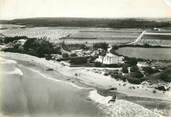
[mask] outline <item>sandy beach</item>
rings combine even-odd
[[[0,52],[0,57],[11,59],[16,61],[18,62],[20,67],[25,66],[29,67],[29,69],[40,73],[44,74],[47,79],[50,80],[60,80],[69,83],[74,87],[81,89],[85,89],[90,90],[90,94],[89,94],[88,98],[98,104],[98,107],[107,114],[111,116],[124,117],[130,117],[134,115],[137,115],[137,117],[141,117],[140,115],[144,115],[142,117],[150,117],[154,116],[155,117],[160,116],[157,111],[147,109],[133,102],[142,103],[150,103],[146,100],[150,99],[169,104],[166,106],[170,106],[171,97],[171,93],[169,92],[164,93],[159,91],[158,90],[156,94],[152,93],[153,89],[151,87],[151,89],[142,85],[134,85],[126,82],[118,81],[107,76],[104,76],[100,74],[95,73],[90,70],[81,68],[73,68],[66,66],[63,65],[58,62],[52,61],[48,61],[43,58],[39,58],[32,56],[24,54],[12,53],[8,53]],[[95,89],[104,90],[108,89],[113,87],[117,87],[117,93],[124,95],[124,100],[120,98],[118,94],[118,100],[113,104],[108,104],[108,101],[113,97],[109,96],[105,96],[99,95]],[[132,97],[130,96],[135,97],[131,99],[133,100],[125,101],[126,97]],[[131,86],[138,87],[140,87],[135,89],[130,89]],[[138,98],[142,98],[142,102],[138,102]],[[56,75],[59,76],[67,76],[65,77],[55,77]],[[131,108],[127,108],[126,110],[124,109],[129,106],[133,107]],[[169,117],[169,113],[167,111],[167,116]],[[163,114],[163,112],[160,113]],[[138,109],[139,111],[136,110]]]
[[[87,68],[71,67],[65,66],[59,63],[60,62],[52,61],[53,60],[48,61],[43,58],[39,58],[32,56],[24,54],[12,53],[4,52],[6,53],[2,52],[1,51],[0,56],[3,57],[11,59],[16,60],[20,63],[20,62],[25,65],[30,65],[33,69],[35,66],[35,68],[40,70],[43,72],[48,74],[49,75],[54,75],[55,73],[59,74],[59,73],[65,76],[66,76],[66,78],[58,79],[77,83],[75,84],[83,86],[82,85],[86,87],[87,86],[100,89],[109,89],[114,87],[118,87],[117,90],[119,92],[129,96],[143,97],[150,98],[166,100],[170,100],[171,102],[171,92],[169,91],[165,93],[162,92],[164,91],[157,91],[157,93],[152,93],[153,89],[154,88],[150,88],[144,85],[136,85],[128,83],[129,82],[118,81],[114,79],[109,76],[106,76],[96,73],[93,72]],[[133,90],[130,89],[131,86],[138,87],[140,87]],[[54,70],[51,71],[48,71],[49,68]]]

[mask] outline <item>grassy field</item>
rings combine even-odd
[[[144,29],[140,28],[110,28],[90,27],[33,27],[21,25],[2,24],[0,28],[0,33],[1,33],[7,36],[26,36],[30,38],[40,38],[45,37],[49,38],[50,41],[57,43],[65,41],[65,43],[72,44],[78,43],[79,44],[88,44],[104,42],[111,44],[126,43],[134,41],[141,33]],[[171,45],[171,36],[157,36],[145,35],[141,38],[144,38],[137,44],[141,44],[148,43],[154,45]],[[165,29],[167,32],[171,30]]]
[[[137,36],[141,33],[142,29],[132,28],[131,29],[127,28],[118,29],[108,28],[101,28],[75,27],[28,27],[22,28],[14,26],[9,25],[8,27],[7,25],[5,30],[0,30],[2,34],[3,34],[7,36],[26,36],[32,38],[34,37],[39,38],[46,37],[50,39],[51,41],[56,42],[60,42],[64,41],[67,43],[92,43],[103,42],[107,42],[111,44],[118,43],[124,43],[133,41]]]
[[[144,59],[157,60],[171,60],[171,48],[147,48],[137,47],[139,48],[131,47],[122,47],[124,48],[120,48],[117,50],[115,51],[121,55],[127,56],[130,57],[140,58]]]

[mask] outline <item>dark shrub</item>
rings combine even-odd
[[[108,73],[104,73],[104,76],[108,76],[110,74]]]
[[[143,81],[145,81],[143,79],[139,79],[130,77],[126,79],[129,80],[127,81],[133,84],[139,84]]]
[[[166,82],[171,82],[171,70],[166,70],[162,72],[161,71],[160,78],[160,79]]]
[[[55,45],[53,48],[53,54],[61,54],[59,55],[63,54],[61,52],[61,47]]]
[[[87,57],[75,57],[77,58],[72,58],[70,59],[70,63],[73,64],[78,65],[87,63]]]
[[[125,57],[124,59],[125,63],[126,63],[130,66],[134,66],[137,65],[138,60],[135,58],[131,58]]]
[[[4,38],[0,37],[0,44],[4,43]]]
[[[161,91],[167,91],[167,89],[163,86],[159,86],[154,88],[157,89]]]
[[[128,69],[127,65],[122,65],[122,72],[124,73],[128,73]]]
[[[118,49],[119,47],[114,45],[113,47],[112,45],[112,49],[113,51]]]
[[[77,54],[76,53],[72,53],[71,55],[70,53],[70,57],[77,57]]]
[[[101,67],[102,65],[103,64],[99,62],[95,62],[94,65],[96,67]]]
[[[144,67],[142,68],[145,73],[146,74],[150,75],[151,74],[159,72],[157,69],[153,69],[150,67]]]
[[[131,72],[130,75],[131,77],[138,78],[142,78],[143,76],[143,74],[139,71],[135,71],[137,72]]]
[[[63,59],[65,59],[69,58],[69,55],[67,53],[63,53],[62,55]]]
[[[137,65],[135,65],[130,68],[130,72],[137,72],[139,69]]]
[[[65,44],[63,41],[62,45],[63,49],[68,51],[75,50],[83,49],[84,50],[88,49],[88,47],[84,44]]]
[[[126,76],[124,76],[120,73],[115,72],[111,72],[110,74],[112,78],[115,78],[117,80],[121,80],[125,82],[126,80]]]
[[[147,43],[144,43],[144,47],[149,48],[151,46]]]
[[[153,90],[154,95],[156,92],[156,90]]]
[[[93,48],[96,49],[100,48],[106,51],[107,51],[108,47],[108,44],[106,43],[95,43],[94,45],[93,43]]]
[[[108,67],[113,68],[121,67],[123,65],[121,64],[103,64],[104,67]]]
[[[5,44],[16,41],[22,39],[28,39],[28,37],[24,36],[17,36],[13,37],[6,37],[4,38],[4,42]]]
[[[48,60],[52,59],[52,56],[50,54],[46,54],[45,57],[46,60]]]

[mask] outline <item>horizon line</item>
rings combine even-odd
[[[0,21],[4,20],[9,21],[15,20],[26,19],[33,19],[48,18],[53,18],[51,19],[56,18],[60,18],[58,19],[63,18],[67,18],[70,19],[68,18],[82,19],[112,19],[110,20],[115,19],[146,19],[150,20],[151,18],[151,20],[156,19],[161,19],[159,20],[164,19],[171,19],[171,17],[68,17],[70,16],[66,17],[48,17],[44,16],[46,17],[30,17],[16,18],[2,19],[0,19]]]

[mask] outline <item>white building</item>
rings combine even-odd
[[[26,41],[26,39],[21,39],[17,41],[17,44],[24,45]]]
[[[97,62],[101,62],[102,63],[103,61],[103,64],[113,64],[124,63],[123,58],[125,57],[115,55],[111,53],[107,53],[105,57],[103,59],[103,56],[99,56],[96,60]]]
[[[150,65],[146,62],[138,62],[137,65],[139,67],[148,67]]]

